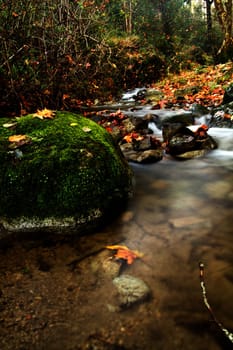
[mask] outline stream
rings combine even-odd
[[[205,267],[205,280],[208,300],[217,319],[232,333],[233,327],[233,218],[232,214],[233,194],[233,130],[213,128],[208,131],[219,143],[220,147],[201,158],[183,161],[178,161],[166,156],[162,161],[147,165],[131,164],[134,174],[134,194],[123,213],[111,224],[88,236],[67,238],[61,237],[55,242],[50,238],[38,237],[36,242],[26,236],[20,241],[15,239],[5,244],[1,251],[0,274],[5,303],[0,301],[0,348],[4,350],[8,349],[73,350],[79,349],[100,350],[104,349],[139,350],[211,350],[232,349],[233,345],[214,322],[204,304],[199,277],[199,262],[203,262]],[[116,290],[112,282],[113,269],[118,269],[120,262],[114,261],[113,252],[104,248],[111,244],[125,245],[144,254],[130,265],[120,265],[119,273],[137,277],[146,283],[150,290],[150,296],[145,300],[129,307],[119,308]]]

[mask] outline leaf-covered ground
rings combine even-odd
[[[198,103],[207,106],[211,106],[221,104],[225,89],[233,80],[233,66],[232,61],[228,63],[205,67],[201,66],[195,66],[192,70],[184,71],[177,75],[171,74],[164,79],[152,85],[152,87],[162,92],[164,97],[164,99],[159,102],[159,107],[165,107],[171,103],[181,102],[183,100],[188,105],[194,103]]]

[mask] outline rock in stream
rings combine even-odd
[[[144,281],[139,278],[134,277],[130,275],[124,275],[114,278],[113,282],[117,289],[119,294],[119,301],[121,306],[123,307],[127,307],[131,306],[131,305],[142,301],[148,298],[150,294],[150,290],[146,283]]]

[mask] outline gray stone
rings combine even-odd
[[[113,282],[117,289],[119,294],[119,301],[121,306],[131,306],[131,305],[142,301],[149,297],[150,293],[150,290],[146,283],[140,279],[129,275],[122,275],[122,276],[114,278]]]

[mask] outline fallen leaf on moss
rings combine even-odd
[[[81,129],[85,132],[91,132],[91,128],[85,126]]]
[[[11,123],[7,123],[3,124],[3,127],[8,128],[10,128],[16,126],[17,123],[15,122]]]
[[[37,112],[33,114],[33,118],[35,118],[35,117],[43,120],[44,119],[53,119],[55,115],[55,111],[47,109],[47,108],[42,109],[44,110],[37,110]]]
[[[18,134],[20,135],[15,135],[9,136],[8,140],[10,141],[8,142],[17,142],[15,143],[23,141],[27,139],[27,136],[26,135],[22,135]]]
[[[15,149],[27,144],[31,143],[32,139],[28,136],[27,135],[23,135],[19,134],[20,135],[13,135],[8,137],[8,141],[10,142],[9,148],[11,149]]]
[[[140,258],[144,255],[142,253],[136,250],[132,250],[127,247],[128,246],[118,245],[113,245],[111,246],[106,246],[106,248],[112,250],[116,250],[116,252],[114,256],[117,259],[121,259],[125,260],[130,266],[133,263],[136,258]]]

